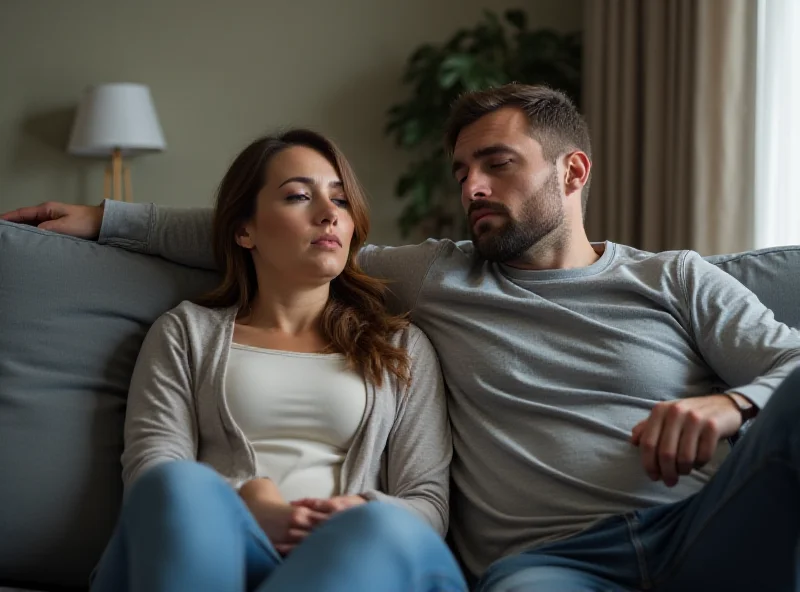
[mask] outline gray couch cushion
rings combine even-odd
[[[778,320],[794,328],[800,328],[800,246],[787,246],[752,251],[736,254],[708,257],[707,260],[735,277],[757,295],[762,302],[773,311]]]
[[[122,449],[122,430],[127,389],[140,344],[150,325],[160,314],[182,301],[214,286],[216,275],[171,264],[158,258],[129,253],[119,249],[0,221],[0,480],[0,585],[49,586],[85,586],[115,522],[122,491],[119,460]]]

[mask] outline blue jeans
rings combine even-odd
[[[781,384],[752,426],[737,443],[718,472],[701,491],[682,501],[610,518],[575,536],[496,561],[482,576],[476,587],[478,592],[656,590],[661,592],[726,591],[781,591],[800,590],[800,370],[796,370]]]
[[[316,529],[285,559],[278,554],[239,496],[216,472],[198,463],[180,461],[161,464],[147,471],[133,486],[124,503],[118,525],[95,572],[91,588],[93,592],[237,592],[310,591],[351,592],[368,591],[405,592],[464,591],[466,586],[454,559],[444,542],[431,528],[403,509],[387,504],[372,502],[338,514]]]

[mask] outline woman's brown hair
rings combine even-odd
[[[390,315],[385,308],[385,284],[363,273],[355,260],[366,239],[369,229],[368,205],[365,194],[350,164],[334,143],[318,133],[303,129],[294,129],[281,134],[263,137],[254,141],[238,155],[223,178],[217,192],[213,226],[213,245],[218,267],[224,275],[221,284],[209,294],[197,300],[198,304],[212,308],[239,306],[239,310],[248,310],[258,290],[255,268],[250,252],[236,243],[236,231],[255,214],[257,196],[266,182],[266,171],[272,158],[287,148],[301,146],[316,150],[333,165],[340,177],[354,224],[354,232],[344,271],[331,282],[330,296],[321,319],[321,332],[329,344],[327,351],[344,354],[350,367],[358,371],[371,383],[381,386],[385,370],[405,385],[409,379],[409,363],[406,350],[392,344],[392,336],[409,324],[406,318]]]

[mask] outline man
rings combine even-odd
[[[449,391],[454,441],[452,523],[454,547],[477,590],[631,590],[794,589],[800,518],[800,373],[791,373],[800,361],[800,334],[782,324],[741,284],[691,251],[653,254],[611,243],[590,244],[582,225],[592,161],[587,126],[565,95],[542,87],[512,85],[466,95],[455,105],[445,136],[473,240],[459,244],[445,240],[400,247],[366,247],[359,259],[366,273],[391,280],[392,307],[409,312],[437,348]],[[33,222],[70,234],[99,237],[101,241],[211,268],[210,212],[108,202],[105,209],[49,204],[8,214],[5,219]],[[760,417],[729,453],[728,442],[757,413]]]

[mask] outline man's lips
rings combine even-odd
[[[481,220],[489,216],[498,215],[502,213],[492,209],[479,209],[472,213],[470,216],[471,225],[474,226]]]

